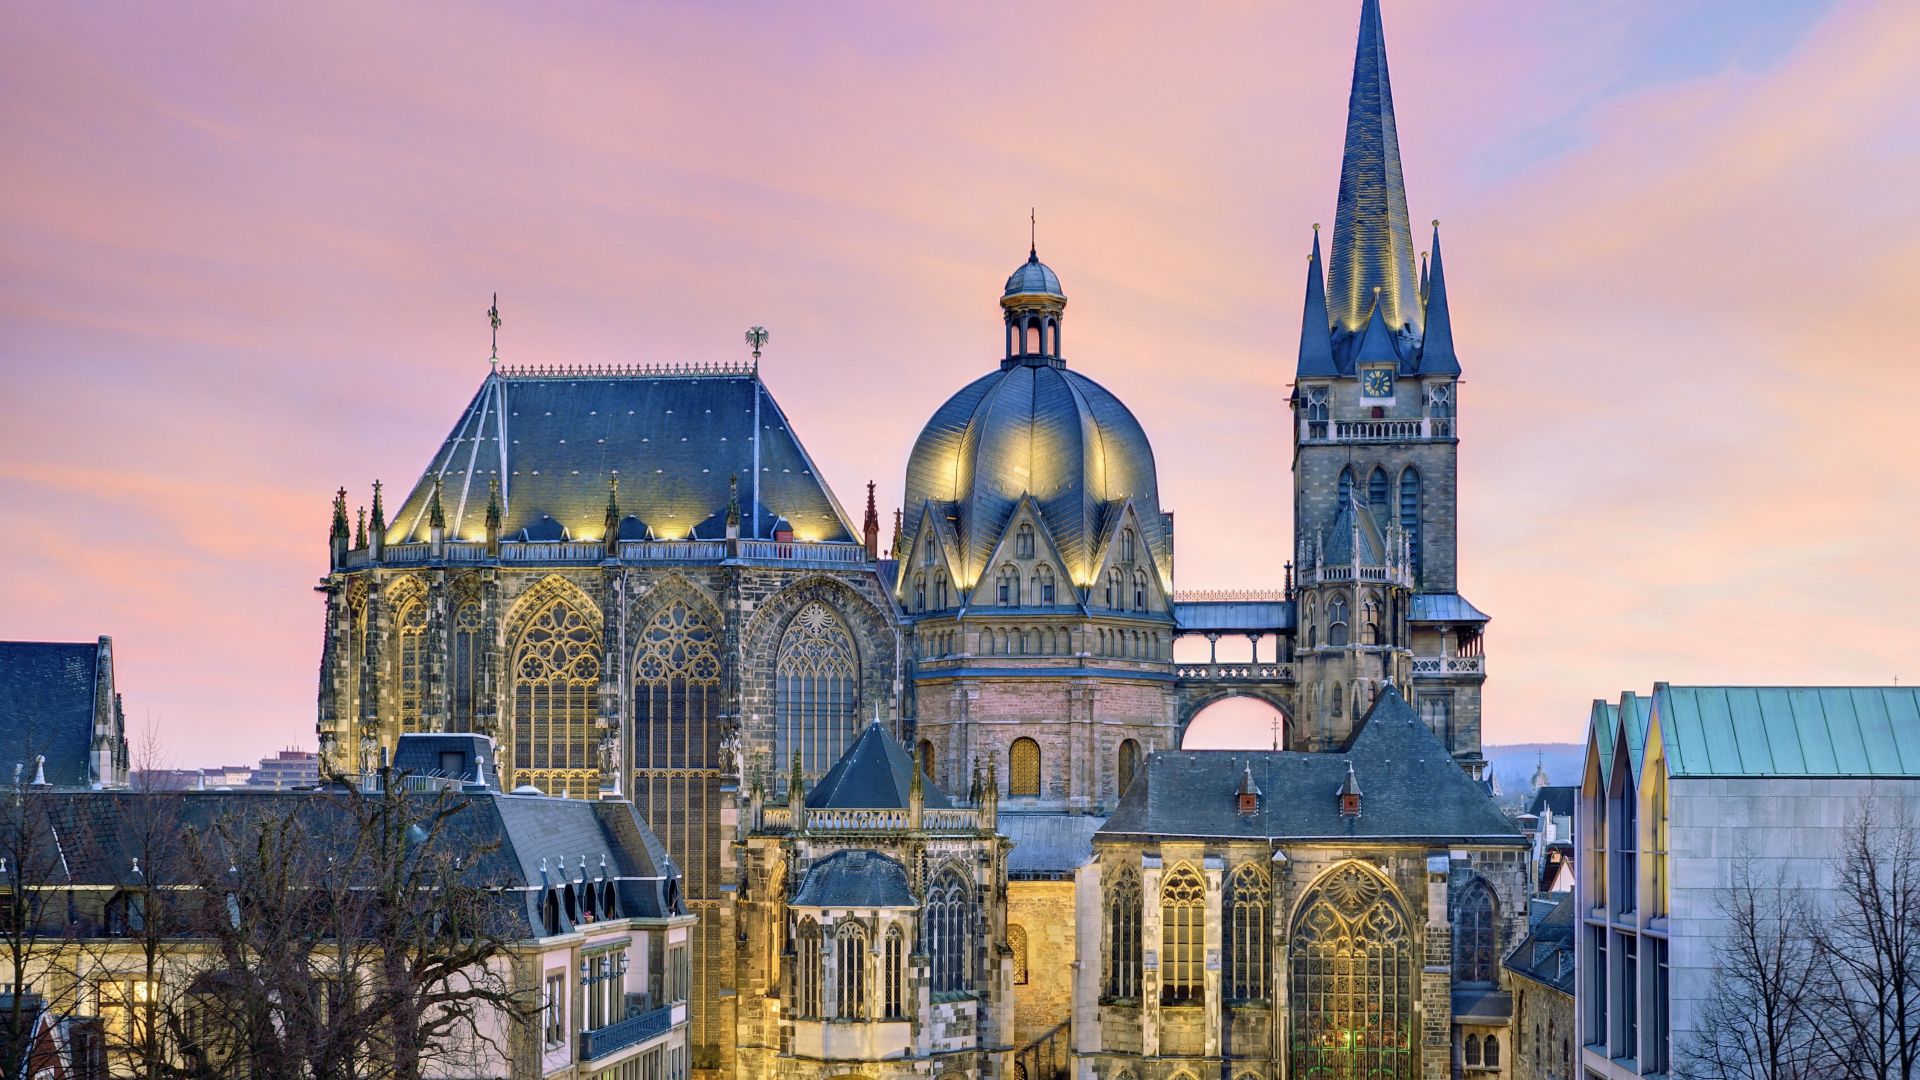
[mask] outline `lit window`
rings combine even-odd
[[[1413,1023],[1415,948],[1405,915],[1385,878],[1360,863],[1346,863],[1326,874],[1308,895],[1292,930],[1289,1007],[1291,1022],[1291,1076],[1308,1077],[1322,1075],[1363,1076],[1380,1080],[1411,1080],[1416,1071]]]
[[[1034,739],[1021,737],[1015,740],[1010,748],[1009,795],[1033,797],[1040,795],[1040,770],[1041,758],[1039,746]]]
[[[1262,868],[1252,863],[1245,863],[1235,869],[1229,881],[1227,902],[1230,910],[1228,952],[1227,995],[1229,1000],[1242,1001],[1264,1000],[1269,996],[1267,971],[1269,954],[1268,909],[1270,890],[1269,879]]]
[[[1162,887],[1162,948],[1161,952],[1162,1002],[1168,1004],[1198,1004],[1204,999],[1203,967],[1205,906],[1205,883],[1191,867],[1183,864],[1167,878]]]
[[[1142,894],[1138,878],[1130,866],[1117,871],[1105,897],[1106,936],[1104,992],[1106,997],[1122,1000],[1138,1000],[1140,987]]]
[[[1454,977],[1457,982],[1491,983],[1495,980],[1497,956],[1497,929],[1494,898],[1491,888],[1482,880],[1476,879],[1465,887],[1463,896],[1458,900],[1454,930]]]
[[[866,1019],[868,1014],[866,968],[869,940],[865,927],[856,920],[848,919],[840,923],[836,930],[836,1016],[842,1019]]]

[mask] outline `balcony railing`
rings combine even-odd
[[[1181,681],[1235,683],[1260,682],[1280,682],[1291,683],[1295,681],[1295,669],[1293,664],[1268,663],[1250,664],[1216,663],[1195,665],[1178,665],[1175,670],[1176,678]]]
[[[448,540],[443,544],[440,559],[447,563],[480,564],[497,559],[502,564],[559,564],[598,565],[607,558],[606,546],[600,541],[537,541],[500,543],[497,557],[488,553],[484,542]],[[738,558],[751,561],[808,563],[858,566],[868,563],[866,548],[861,544],[849,542],[738,540]],[[617,556],[620,562],[718,562],[729,557],[729,543],[722,540],[620,541]],[[377,563],[365,548],[346,553],[341,569],[357,569],[371,565],[404,566],[428,564],[433,558],[431,543],[413,542],[385,546]]]
[[[1454,419],[1450,417],[1423,417],[1404,419],[1373,419],[1324,421],[1302,420],[1302,442],[1317,443],[1370,443],[1452,439],[1454,435]]]
[[[580,1057],[583,1062],[603,1057],[665,1033],[672,1027],[675,1006],[671,1004],[648,1011],[635,1013],[623,1019],[593,1030],[580,1034]]]
[[[1451,657],[1415,657],[1413,663],[1414,675],[1453,675],[1457,674],[1482,675],[1486,673],[1484,656],[1455,656]]]
[[[910,811],[903,809],[809,809],[805,815],[805,829],[810,833],[904,832],[910,827]],[[972,833],[983,828],[981,812],[975,807],[947,809],[922,809],[920,830],[931,833]],[[767,831],[791,830],[795,827],[792,807],[764,806],[759,811],[758,828]]]

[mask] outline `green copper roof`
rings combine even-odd
[[[1920,776],[1920,690],[1910,687],[1676,687],[1656,683],[1653,708],[1663,736],[1671,776]]]

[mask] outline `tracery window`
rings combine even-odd
[[[1228,947],[1227,998],[1234,1001],[1266,1000],[1270,995],[1268,979],[1269,945],[1269,913],[1270,882],[1264,870],[1254,863],[1244,863],[1235,869],[1228,883]]]
[[[1114,999],[1133,1000],[1139,998],[1141,977],[1141,941],[1142,893],[1138,877],[1132,867],[1122,867],[1107,890],[1104,904],[1106,937],[1104,995]]]
[[[794,989],[796,1015],[809,1018],[819,1017],[822,985],[821,935],[819,925],[809,916],[802,920],[795,936],[795,956]]]
[[[1163,881],[1161,898],[1162,918],[1162,945],[1160,959],[1162,978],[1162,1001],[1166,1004],[1198,1004],[1204,999],[1203,974],[1205,903],[1206,898],[1204,882],[1191,866],[1183,864]]]
[[[1336,595],[1329,600],[1327,609],[1328,633],[1328,645],[1335,647],[1347,646],[1349,639],[1347,620],[1347,604],[1344,598]]]
[[[885,941],[885,987],[884,1016],[890,1020],[905,1017],[904,996],[906,950],[904,943],[904,936],[896,925],[888,929]]]
[[[949,607],[948,590],[948,581],[945,571],[943,570],[936,573],[935,590],[935,604],[936,610],[944,610]]]
[[[1376,466],[1369,476],[1368,487],[1368,497],[1369,509],[1374,516],[1376,521],[1384,527],[1387,512],[1389,508],[1389,482],[1385,469]]]
[[[1469,1067],[1479,1067],[1481,1063],[1481,1049],[1478,1034],[1470,1034],[1465,1037],[1463,1057],[1464,1064]]]
[[[922,574],[916,576],[914,582],[914,611],[926,611],[926,585],[925,578]]]
[[[600,787],[596,731],[601,660],[600,616],[578,589],[560,579],[549,579],[536,586],[524,601],[511,663],[515,784],[531,783],[548,793],[588,798]]]
[[[1422,567],[1420,475],[1414,467],[1408,466],[1402,473],[1400,479],[1400,525],[1407,535],[1413,573],[1417,582]]]
[[[1027,933],[1021,925],[1013,924],[1008,927],[1007,935],[1011,956],[1013,972],[1013,980],[1016,985],[1026,985],[1029,981],[1029,975],[1027,945]]]
[[[426,709],[426,593],[410,578],[405,578],[394,592],[394,680],[399,706],[399,729],[409,733],[423,731],[422,714]]]
[[[843,1019],[867,1019],[868,1013],[866,970],[866,959],[869,949],[869,938],[866,929],[858,920],[848,919],[840,922],[836,929],[836,1017]]]
[[[1456,982],[1473,983],[1491,983],[1495,980],[1497,957],[1497,935],[1496,910],[1492,890],[1483,880],[1475,879],[1466,885],[1457,905],[1454,929],[1454,978]]]
[[[781,640],[776,661],[774,762],[786,767],[796,752],[800,755],[802,772],[811,780],[825,773],[850,744],[857,730],[857,662],[853,640],[840,618],[823,602],[816,600],[807,602],[792,619]]]
[[[672,580],[654,589],[654,604],[635,634],[632,668],[634,802],[685,874],[684,888],[692,910],[702,918],[694,941],[693,1038],[707,1042],[721,1037],[714,1020],[721,965],[731,962],[735,945],[716,918],[720,876],[719,822],[723,804],[719,774],[721,642],[719,614],[686,583]]]
[[[1129,563],[1135,561],[1135,533],[1130,529],[1123,529],[1120,538],[1120,562]]]
[[[1292,930],[1289,1013],[1291,1076],[1323,1076],[1341,1080],[1411,1080],[1416,1070],[1413,1042],[1414,947],[1405,915],[1384,878],[1367,866],[1350,862],[1333,869],[1310,891]]]
[[[1148,583],[1145,571],[1136,571],[1134,577],[1134,598],[1133,602],[1134,610],[1139,611],[1147,610]]]
[[[1051,566],[1043,563],[1035,568],[1033,580],[1033,594],[1040,605],[1051,605],[1055,603],[1055,577]]]
[[[934,993],[961,993],[971,989],[967,975],[971,927],[971,893],[960,874],[950,866],[941,870],[929,885],[922,911],[922,951],[929,957],[931,970],[931,988]]]
[[[1345,466],[1341,471],[1338,481],[1338,491],[1336,509],[1343,508],[1350,504],[1354,481],[1354,475],[1351,466]]]
[[[1036,740],[1023,737],[1015,740],[1010,747],[1009,795],[1017,797],[1032,797],[1040,795],[1041,754]]]
[[[364,581],[356,580],[349,584],[346,595],[347,621],[347,661],[343,716],[351,725],[357,727],[361,721],[360,710],[367,630],[367,590]]]
[[[1124,795],[1131,785],[1139,760],[1139,742],[1130,738],[1122,741],[1118,749],[1117,772],[1117,795]]]
[[[1033,558],[1035,554],[1035,535],[1032,525],[1028,523],[1021,523],[1017,535],[1017,555],[1021,558]]]
[[[451,638],[452,682],[450,730],[457,732],[469,732],[476,730],[476,711],[482,699],[483,633],[482,609],[477,601],[469,600],[459,604],[455,611]]]

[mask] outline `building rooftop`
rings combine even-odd
[[[112,694],[113,684],[110,639],[81,643],[0,642],[0,776],[9,775],[14,766],[21,766],[24,780],[31,781],[36,773],[36,756],[45,755],[45,780],[57,787],[85,787],[95,782],[91,749],[96,720],[105,709],[110,716],[118,708],[112,700],[100,701],[101,693]]]
[[[1670,777],[1920,777],[1920,687],[1679,686],[1657,682],[1650,697],[1625,692],[1617,704],[1596,700],[1590,719],[1603,780],[1610,778],[1617,736],[1637,777],[1651,739],[1658,738]]]

